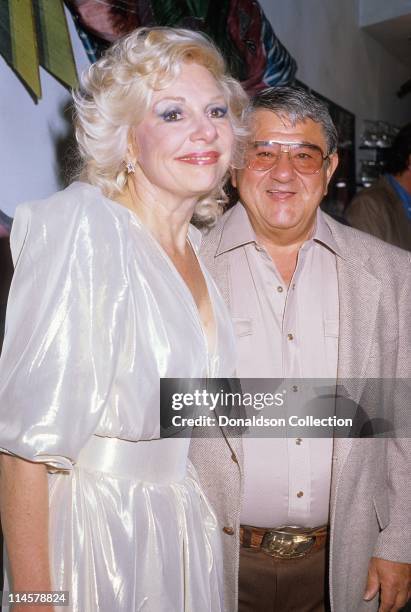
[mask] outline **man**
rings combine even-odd
[[[251,114],[252,136],[244,169],[233,172],[233,182],[239,193],[240,202],[226,213],[206,237],[202,253],[229,307],[238,338],[239,361],[237,371],[238,377],[363,379],[409,377],[411,280],[410,255],[333,220],[318,209],[337,164],[337,135],[325,105],[303,90],[273,88],[260,93],[254,100]],[[223,532],[227,610],[245,612],[317,612],[325,610],[326,527],[329,522],[329,577],[331,608],[335,612],[364,612],[378,609],[378,592],[381,596],[380,612],[397,611],[408,599],[411,553],[411,502],[409,480],[410,466],[407,442],[396,440],[310,439],[299,438],[242,439],[225,430],[219,439],[195,439],[190,454],[214,508]]]
[[[347,210],[346,217],[352,226],[378,237],[387,242],[407,250],[411,251],[411,123],[401,129],[394,141],[389,154],[387,166],[387,174],[379,178],[370,188],[362,190],[353,200]]]

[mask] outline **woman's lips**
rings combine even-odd
[[[189,153],[183,156],[176,158],[179,161],[193,165],[206,165],[215,164],[218,160],[220,156],[220,153],[213,151],[209,151],[207,152],[193,153]]]

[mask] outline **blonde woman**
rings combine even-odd
[[[159,439],[159,377],[229,376],[234,368],[233,338],[228,314],[214,284],[197,257],[199,233],[189,222],[194,214],[205,223],[217,215],[222,184],[233,157],[234,142],[242,136],[241,118],[247,99],[238,83],[227,75],[219,52],[201,34],[183,30],[155,28],[137,30],[113,46],[87,73],[75,98],[77,140],[84,165],[81,180],[46,200],[18,207],[12,237],[15,274],[8,309],[7,329],[0,371],[1,512],[8,557],[6,578],[12,591],[69,591],[71,610],[119,612],[216,612],[223,611],[219,529],[187,458],[188,439]],[[16,605],[14,610],[28,612],[32,607]]]

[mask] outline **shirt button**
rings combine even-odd
[[[223,532],[228,535],[234,535],[234,529],[231,527],[226,526],[224,527],[223,528]]]
[[[283,288],[282,286],[278,286],[277,289],[278,292],[281,293],[283,292]]]
[[[302,441],[302,438],[297,438],[296,440],[296,444],[299,445],[301,445]]]
[[[297,385],[293,385],[292,387],[292,391],[295,392],[299,391],[298,390],[298,386]]]
[[[292,290],[295,290],[295,283],[293,283],[292,286]]]
[[[297,494],[297,497],[300,498],[305,494],[301,491],[300,490]]]
[[[294,339],[294,335],[292,333],[288,333],[287,336],[288,340],[292,341]]]

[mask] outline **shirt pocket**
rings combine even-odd
[[[336,338],[340,337],[339,336],[339,321],[334,319],[325,319],[324,322],[324,333],[325,337]]]
[[[234,328],[235,333],[237,337],[242,337],[250,335],[253,333],[253,324],[252,319],[248,318],[233,317],[232,320]]]

